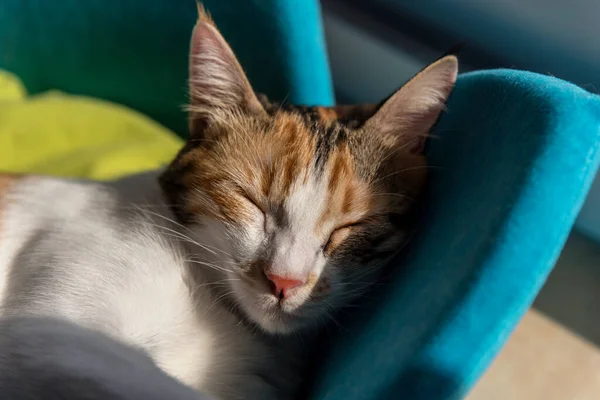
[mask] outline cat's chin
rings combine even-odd
[[[290,334],[302,328],[294,323],[289,318],[284,315],[283,317],[276,317],[264,318],[254,321],[267,333],[272,334],[285,335]]]
[[[279,305],[277,300],[269,294],[259,293],[237,287],[233,292],[234,300],[240,309],[244,313],[248,320],[257,325],[260,329],[269,334],[286,335],[310,326],[311,318],[298,312],[287,311]]]
[[[259,305],[257,303],[253,306],[243,303],[242,308],[249,319],[267,333],[281,335],[287,335],[310,326],[309,318],[299,315],[286,312],[282,308],[275,304],[269,305],[263,303]]]

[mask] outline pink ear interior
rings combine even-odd
[[[458,62],[456,56],[447,56],[428,66],[414,77],[388,99],[365,125],[372,132],[394,139],[398,145],[403,146],[411,153],[419,153],[423,151],[427,135],[445,107],[446,102],[455,84],[458,72]]]
[[[193,136],[196,130],[203,129],[211,115],[220,110],[238,110],[248,112],[259,112],[263,110],[243,70],[233,52],[214,24],[205,18],[201,18],[194,29],[191,40],[189,64],[189,88],[191,103],[189,107],[190,113],[190,128]]]

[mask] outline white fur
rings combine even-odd
[[[64,318],[80,325],[101,331],[118,340],[145,350],[164,371],[188,385],[222,399],[253,398],[267,399],[276,397],[276,390],[290,393],[295,384],[292,372],[285,369],[292,363],[277,361],[278,354],[270,347],[268,339],[249,328],[202,284],[214,281],[206,272],[212,269],[187,261],[192,258],[177,239],[186,234],[168,220],[173,218],[163,202],[155,172],[105,184],[32,177],[19,181],[3,204],[8,204],[0,214],[0,236],[1,316],[41,315]]]
[[[199,217],[199,224],[189,231],[195,240],[219,250],[213,254],[204,254],[203,262],[210,262],[226,268],[218,271],[209,271],[213,280],[227,280],[227,285],[222,291],[224,297],[232,299],[250,319],[268,333],[286,334],[304,327],[314,325],[324,318],[330,318],[331,304],[336,303],[336,288],[331,289],[326,301],[311,299],[311,295],[320,279],[327,279],[334,286],[337,279],[335,268],[328,268],[327,277],[323,277],[328,261],[322,251],[333,229],[338,225],[348,221],[336,221],[332,219],[321,223],[320,219],[327,209],[329,196],[328,185],[329,177],[327,172],[321,173],[311,170],[305,180],[304,175],[298,176],[282,206],[287,222],[284,226],[277,226],[273,221],[274,216],[267,210],[265,215],[254,206],[249,205],[249,210],[253,210],[253,222],[230,225],[207,219],[203,216]],[[274,296],[265,276],[256,278],[256,271],[249,273],[234,265],[249,263],[258,260],[265,261],[264,275],[275,275],[306,283],[294,289],[291,295],[282,300]],[[266,244],[268,248],[265,254],[260,254]]]
[[[319,219],[324,212],[327,206],[329,178],[325,176],[318,180],[314,172],[309,175],[306,184],[300,176],[295,183],[289,197],[285,203],[285,208],[290,224],[283,234],[279,235],[277,244],[272,273],[304,281],[308,279],[310,274],[320,275],[324,262],[322,255],[319,250],[330,234],[327,230],[318,233],[314,231]]]

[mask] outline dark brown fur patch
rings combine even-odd
[[[330,280],[325,276],[321,276],[314,284],[313,288],[311,292],[311,299],[316,300],[326,297],[332,289]]]

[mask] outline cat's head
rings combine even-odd
[[[333,309],[343,305],[362,291],[374,280],[378,270],[400,249],[411,227],[413,209],[426,180],[426,161],[422,153],[425,138],[441,112],[456,80],[458,66],[456,56],[447,56],[428,66],[380,105],[327,108],[276,106],[256,96],[235,56],[210,19],[202,14],[193,32],[190,59],[190,136],[188,142],[161,178],[162,187],[177,216],[202,248],[198,246],[198,266],[213,274],[214,285],[252,321],[268,332],[285,333],[327,318]]]

